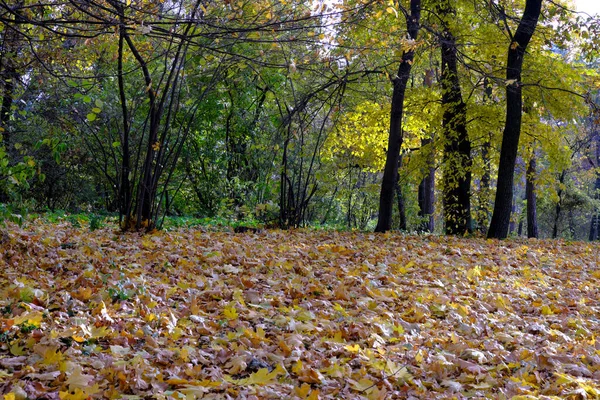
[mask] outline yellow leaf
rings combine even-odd
[[[468,270],[467,275],[467,279],[471,282],[477,282],[482,275],[480,266],[475,266],[475,267]]]
[[[422,363],[424,359],[424,355],[422,350],[419,350],[415,355],[415,361],[419,364],[421,364]]]
[[[395,8],[390,6],[386,8],[386,12],[390,14],[394,14],[397,18],[398,17],[398,13]]]
[[[345,373],[345,368],[342,366],[336,363],[322,370],[325,374],[331,377],[337,378],[341,378],[344,377]]]
[[[94,338],[102,338],[108,336],[110,333],[110,328],[109,328],[105,326],[98,327],[92,326],[90,330],[91,337]]]
[[[319,400],[319,398],[320,390],[316,389],[314,389],[306,399],[307,400]]]
[[[189,384],[189,381],[185,379],[177,378],[173,378],[169,379],[165,382],[171,385],[178,385]]]
[[[292,368],[292,372],[296,374],[298,374],[302,371],[303,367],[303,364],[301,360],[298,360],[294,366]]]
[[[150,322],[154,321],[157,317],[157,315],[153,313],[150,313],[146,315],[144,319],[145,319],[145,321],[149,323]]]
[[[55,364],[58,364],[64,360],[64,356],[62,352],[61,353],[59,349],[52,348],[48,348],[44,353],[43,359],[41,363],[51,365]]]
[[[295,387],[294,390],[295,394],[302,399],[305,399],[308,395],[310,392],[311,387],[309,384],[305,383],[304,383],[299,387]]]
[[[62,400],[87,400],[89,396],[88,394],[81,389],[78,388],[73,391],[69,392],[65,392],[61,391],[59,393],[59,398]]]
[[[344,347],[347,350],[354,353],[358,353],[360,350],[360,345],[358,344],[354,344],[356,345],[348,345]]]
[[[13,392],[9,392],[11,393],[6,394],[3,396],[4,400],[16,400],[16,397],[14,393]]]
[[[14,343],[10,345],[9,350],[12,355],[18,356],[25,355],[25,352],[23,347],[19,346],[17,341],[14,342]]]
[[[542,305],[541,311],[543,315],[553,315],[554,313],[550,307],[546,305],[544,305],[543,307]]]
[[[74,335],[73,334],[72,339],[75,341],[79,343],[81,343],[85,341],[86,339],[80,336]]]
[[[375,383],[372,380],[364,378],[359,381],[352,384],[351,387],[355,390],[362,392],[374,387]]]
[[[260,369],[256,372],[251,374],[248,378],[237,380],[234,379],[229,376],[224,376],[225,380],[238,385],[264,385],[274,383],[277,377],[285,372],[279,365],[270,373],[267,368]]]
[[[1,382],[6,378],[10,378],[14,375],[12,373],[8,373],[8,372],[4,370],[0,370],[0,382]]]
[[[226,307],[223,312],[224,317],[229,320],[235,320],[238,318],[238,314],[236,309],[235,306],[231,305]]]
[[[36,312],[26,313],[21,315],[14,318],[14,325],[20,325],[24,323],[26,323],[37,326],[38,327],[40,326],[43,319],[43,314],[38,311],[34,311]]]
[[[337,303],[335,303],[334,307],[333,307],[335,311],[337,311],[344,316],[348,316],[349,315],[341,305]]]

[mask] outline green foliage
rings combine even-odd
[[[102,228],[104,224],[104,216],[97,214],[91,214],[89,221],[89,227],[90,231],[94,231]]]

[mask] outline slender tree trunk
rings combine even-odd
[[[552,238],[555,239],[558,237],[559,229],[559,224],[562,211],[562,196],[563,192],[562,187],[564,183],[566,175],[566,171],[562,171],[559,180],[558,201],[555,207],[555,215],[552,234]]]
[[[595,149],[595,156],[596,178],[594,188],[594,198],[596,201],[600,201],[600,171],[598,168],[600,165],[600,133],[596,132],[594,133]],[[590,241],[594,241],[600,239],[600,231],[599,227],[600,223],[600,212],[595,206],[592,212],[593,212],[591,219],[589,238]]]
[[[378,221],[375,232],[385,232],[391,229],[394,191],[396,186],[398,175],[398,160],[403,139],[402,136],[402,121],[405,93],[411,70],[414,58],[414,50],[412,49],[403,53],[397,76],[392,80],[393,84],[393,90],[391,108],[389,137],[384,171],[381,189],[380,198]],[[411,39],[416,40],[418,34],[421,8],[421,0],[411,0],[410,5],[411,13],[407,20],[408,33]]]
[[[424,232],[434,232],[434,203],[435,199],[434,195],[435,183],[435,169],[433,166],[433,150],[427,156],[428,159],[426,175],[419,184],[418,201],[419,199],[419,215],[423,220],[420,229]],[[422,142],[422,148],[431,143],[431,139],[424,139]]]
[[[472,231],[470,209],[471,159],[471,145],[468,135],[466,123],[466,105],[462,98],[457,65],[457,50],[455,38],[446,26],[441,38],[442,68],[442,104],[444,108],[443,121],[443,128],[445,144],[444,153],[444,189],[443,193],[445,232],[448,234],[461,235]],[[448,4],[444,11],[449,18],[454,11]]]
[[[424,232],[434,232],[434,223],[435,179],[435,155],[432,143],[432,138],[427,138],[421,140],[421,151],[426,152],[425,160],[426,158],[425,175],[419,185],[418,199],[419,203],[419,215],[422,219],[420,230]],[[428,88],[432,86],[435,72],[432,68],[425,72],[424,86]]]
[[[525,221],[527,216],[525,215],[527,211],[525,207],[521,212],[520,214],[518,228],[517,232],[517,236],[520,237],[522,236],[524,221]],[[526,201],[526,195],[523,200]]]
[[[118,79],[119,95],[123,121],[123,131],[121,135],[121,142],[122,158],[120,175],[119,194],[119,210],[121,227],[125,230],[131,228],[128,226],[131,217],[132,195],[130,180],[131,163],[130,154],[130,145],[129,140],[130,136],[129,119],[129,113],[126,98],[123,67],[124,31],[125,27],[123,11],[121,6],[120,10],[121,16],[121,25],[119,29],[118,58]]]
[[[0,113],[0,126],[2,129],[2,144],[4,144],[8,150],[11,141],[10,134],[9,123],[14,94],[14,82],[17,77],[16,68],[9,64],[2,72],[3,84],[2,103]]]
[[[484,139],[482,146],[481,154],[483,166],[483,173],[480,182],[478,197],[479,209],[477,214],[478,218],[478,229],[481,233],[485,234],[488,226],[491,212],[491,168],[490,155],[491,149],[492,133],[490,132]],[[488,104],[492,102],[493,88],[487,77],[484,80],[484,103]]]
[[[532,154],[527,170],[526,183],[527,214],[527,232],[528,238],[538,238],[537,206],[537,198],[535,190],[536,166],[536,159],[535,154]]]
[[[527,0],[523,16],[509,47],[506,72],[507,79],[506,84],[507,109],[505,126],[501,148],[497,187],[493,214],[488,233],[488,237],[502,239],[507,237],[509,227],[514,186],[514,171],[521,128],[522,112],[522,88],[521,75],[525,51],[534,33],[541,11],[542,0]]]
[[[15,84],[19,77],[15,63],[17,47],[16,43],[17,39],[16,32],[5,27],[2,43],[2,52],[0,56],[0,76],[2,88],[2,99],[0,111],[0,145],[4,146],[8,156],[9,164],[13,164],[14,158],[10,125],[10,119],[12,111],[12,106],[14,98]],[[10,193],[2,188],[0,191],[0,203],[8,203],[10,200]],[[22,2],[17,2],[20,7]]]
[[[489,140],[485,140],[482,146],[482,150],[483,174],[480,181],[478,197],[479,206],[478,217],[478,229],[481,233],[485,234],[488,226],[490,217],[491,183],[491,174],[490,155],[491,144]]]
[[[397,200],[397,205],[399,212],[399,222],[398,229],[402,231],[407,231],[407,223],[405,209],[405,203],[403,194],[402,189],[399,182],[397,180],[395,189]]]
[[[594,214],[592,215],[590,229],[589,237],[589,241],[594,241],[598,240],[598,230],[599,232],[598,225],[599,221],[598,214],[597,210],[594,210]],[[600,187],[597,189],[596,190],[600,190]]]
[[[509,234],[511,234],[511,235],[515,232],[517,225],[515,222],[515,216],[517,211],[517,207],[515,198],[513,196],[513,200],[511,206],[511,216],[509,226]]]
[[[395,187],[399,217],[399,224],[398,229],[402,231],[407,231],[407,221],[405,207],[405,201],[401,185],[399,180],[397,178]],[[402,156],[399,157],[398,171],[402,166]]]

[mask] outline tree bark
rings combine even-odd
[[[536,164],[536,159],[535,154],[532,154],[527,170],[526,177],[526,187],[527,209],[527,232],[528,238],[538,238],[537,208],[537,198],[535,190]]]
[[[522,112],[522,87],[521,76],[525,51],[535,31],[541,11],[542,0],[527,0],[523,16],[509,47],[506,72],[507,81],[506,86],[507,106],[505,126],[501,148],[497,187],[493,214],[488,233],[488,237],[502,239],[507,237],[509,227],[514,186],[514,171],[521,128]]]
[[[397,202],[398,211],[399,215],[399,224],[398,229],[402,231],[407,231],[407,222],[405,206],[405,201],[401,185],[399,180],[397,178],[395,186]],[[402,156],[400,156],[398,162],[398,171],[402,166]]]
[[[17,50],[17,33],[13,30],[5,27],[2,43],[2,52],[0,55],[0,76],[2,88],[2,100],[0,108],[0,146],[4,146],[8,157],[9,165],[13,164],[15,154],[12,142],[10,124],[10,119],[12,112],[12,106],[14,98],[15,85],[19,77],[15,63]],[[0,203],[8,203],[10,200],[10,193],[3,187],[0,191]],[[22,2],[18,2],[18,6],[22,6]]]
[[[594,198],[596,201],[600,201],[600,170],[597,169],[600,165],[600,133],[594,131],[595,151],[595,158],[596,178],[594,188]],[[600,212],[595,206],[592,212],[593,212],[591,219],[589,238],[590,241],[594,241],[599,239]]]
[[[419,203],[419,215],[423,221],[419,229],[424,232],[434,232],[434,203],[435,199],[434,195],[435,185],[435,172],[433,156],[433,150],[428,147],[433,141],[430,139],[423,139],[421,143],[421,149],[427,151],[426,160],[426,174],[419,185],[418,199]]]
[[[559,179],[558,201],[555,207],[555,215],[552,234],[552,238],[555,239],[558,237],[559,223],[562,211],[562,197],[563,191],[562,186],[564,183],[566,175],[566,171],[562,171]]]
[[[490,207],[491,203],[491,169],[490,156],[491,148],[492,134],[490,131],[484,139],[482,147],[481,154],[483,165],[483,173],[480,181],[478,197],[479,209],[477,214],[478,218],[477,222],[479,231],[483,234],[485,234],[487,230],[490,218],[491,211]],[[493,87],[487,76],[484,80],[484,103],[488,104],[492,102]]]
[[[466,105],[463,101],[458,74],[456,39],[446,26],[440,38],[441,44],[442,71],[441,88],[442,86],[443,128],[445,144],[444,153],[444,186],[443,197],[445,230],[446,234],[461,235],[472,231],[470,208],[471,161],[471,144],[468,136],[466,118]],[[450,18],[454,11],[448,4],[443,11]]]
[[[398,160],[403,139],[402,136],[402,121],[405,93],[411,70],[414,58],[414,48],[403,53],[397,76],[393,78],[393,91],[391,108],[389,138],[386,156],[386,160],[381,188],[378,221],[375,232],[385,232],[391,229],[394,191],[398,177]],[[421,0],[411,0],[410,5],[411,13],[407,20],[408,33],[411,40],[416,40],[418,35],[421,9]]]

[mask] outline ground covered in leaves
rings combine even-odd
[[[123,235],[109,228],[93,231],[66,223],[53,225],[37,222],[24,227],[8,226],[0,237],[0,393],[5,399],[168,398],[298,398],[302,399],[351,398],[600,398],[600,245],[557,241],[500,241],[392,234],[280,231],[240,234],[194,230]]]

